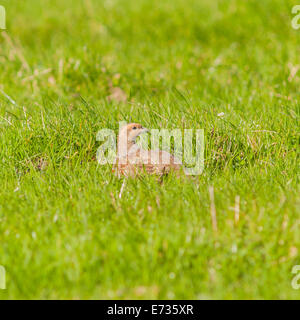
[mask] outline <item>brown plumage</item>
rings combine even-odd
[[[116,164],[113,171],[117,172],[118,176],[134,177],[143,173],[161,176],[165,175],[173,171],[177,173],[180,171],[182,166],[179,160],[169,153],[162,150],[145,150],[139,147],[136,143],[136,138],[141,134],[148,131],[148,129],[142,127],[142,125],[137,123],[131,123],[121,128],[118,137],[118,155],[116,160]]]

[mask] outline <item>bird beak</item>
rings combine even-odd
[[[150,130],[146,129],[148,128],[144,128],[142,127],[139,131],[137,135],[138,136],[142,135]]]

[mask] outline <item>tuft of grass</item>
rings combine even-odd
[[[291,28],[293,1],[268,0],[262,1],[126,0],[59,0],[2,0],[7,13],[7,30],[0,33],[0,186],[0,264],[6,268],[7,290],[0,290],[0,299],[51,299],[126,299],[282,299],[299,298],[300,292],[291,287],[293,265],[300,264],[299,201],[299,71],[299,42],[300,32]],[[120,120],[139,122],[150,128],[203,128],[205,133],[205,168],[203,174],[193,179],[180,180],[169,176],[160,185],[155,177],[128,180],[119,198],[123,181],[112,175],[110,166],[99,166],[95,160],[97,148],[96,134],[102,127],[117,130]]]

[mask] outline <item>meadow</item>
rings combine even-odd
[[[6,8],[6,30],[0,31],[0,244],[0,264],[6,269],[6,290],[0,290],[0,299],[300,299],[300,291],[291,287],[293,265],[300,265],[299,157],[299,139],[300,31],[291,27],[293,1],[271,0],[202,0],[107,0],[103,1],[91,0],[1,0],[0,4]],[[140,123],[149,128],[183,128],[205,129],[205,167],[202,174],[191,179],[181,179],[169,175],[161,184],[152,176],[128,180],[120,198],[120,192],[123,181],[112,174],[110,165],[100,166],[95,159],[99,143],[96,139],[97,132],[103,128],[118,130],[118,123],[123,120]],[[211,213],[216,213],[217,226],[213,227]]]

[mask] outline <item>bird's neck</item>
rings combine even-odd
[[[137,146],[135,140],[130,140],[122,139],[122,136],[119,136],[118,139],[118,156],[127,156],[130,151],[132,147]]]

